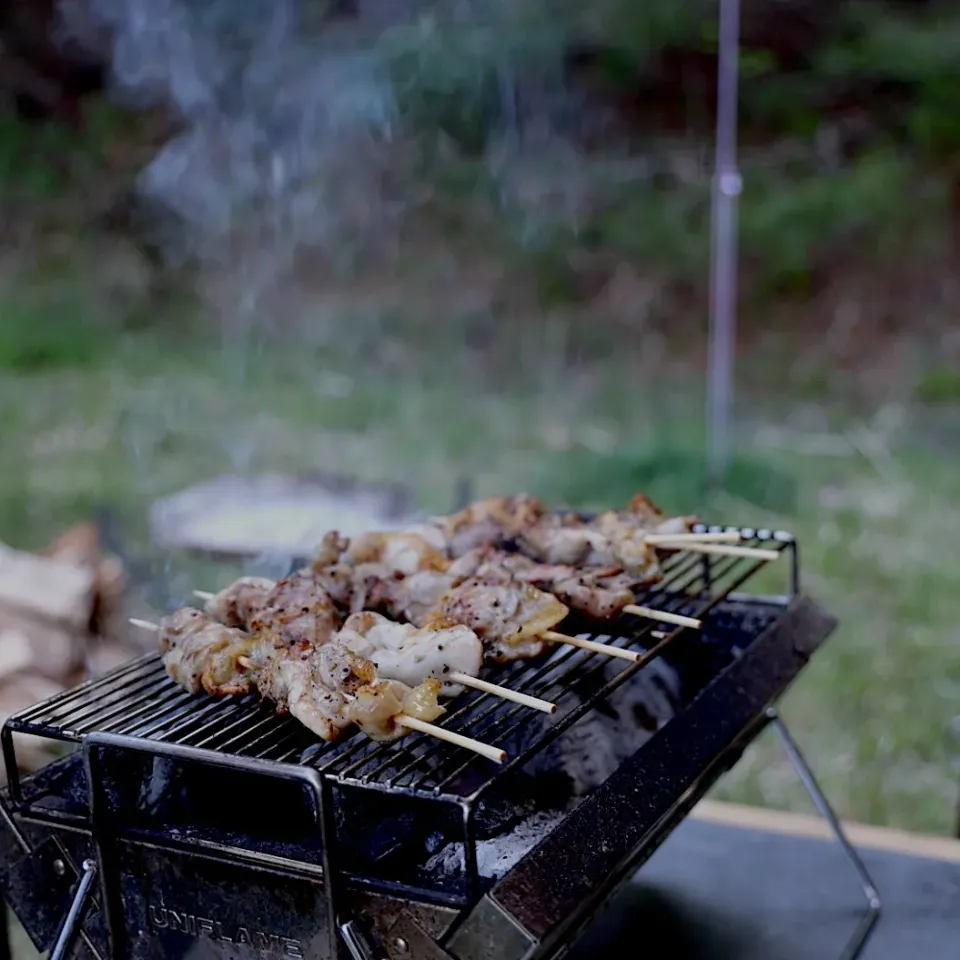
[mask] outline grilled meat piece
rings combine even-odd
[[[587,522],[567,516],[552,516],[520,533],[517,538],[517,545],[523,554],[541,563],[582,568],[599,567],[613,567],[625,570],[637,580],[650,581],[659,578],[659,568],[655,549],[646,543],[642,530],[633,523],[615,523],[612,515],[606,515],[602,521],[599,517]]]
[[[488,498],[474,503],[450,516],[434,518],[430,524],[442,532],[448,554],[455,559],[472,550],[487,545],[503,545],[523,530],[540,522],[547,514],[545,506],[537,499],[524,495]]]
[[[644,494],[640,492],[635,495],[629,503],[626,512],[635,517],[651,532],[672,534],[689,531],[693,524],[699,520],[695,515],[676,517],[671,517],[658,507]]]
[[[480,637],[492,659],[502,661],[532,658],[542,653],[548,643],[541,638],[544,632],[552,629],[568,615],[568,608],[555,597],[528,584],[519,582],[488,583],[478,578],[470,578],[452,589],[424,619],[422,626],[435,628],[458,624],[467,626]]]
[[[322,739],[328,741],[335,740],[351,723],[347,713],[349,702],[344,690],[325,683],[323,673],[317,655],[323,648],[316,650],[290,651],[276,650],[274,656],[266,657],[259,665],[257,676],[257,688],[263,697],[274,702],[278,713],[288,713]],[[372,669],[367,671],[361,658],[356,658],[356,671],[373,674]]]
[[[438,702],[438,697],[441,687],[440,681],[430,678],[412,688],[397,680],[379,680],[361,687],[357,691],[356,697],[348,706],[347,714],[350,722],[355,723],[369,738],[380,741],[390,741],[406,735],[407,729],[397,722],[402,715],[431,723],[445,712]]]
[[[255,611],[264,606],[267,599],[276,586],[276,580],[260,577],[245,576],[237,580],[205,602],[205,612],[216,621],[231,627],[246,628]]]
[[[608,621],[620,617],[625,607],[636,602],[636,596],[632,587],[636,579],[615,568],[608,570],[599,569],[580,572],[566,567],[542,564],[535,564],[518,576],[523,580],[551,593],[570,608],[596,620]]]
[[[693,518],[670,518],[641,493],[633,497],[626,511],[608,511],[588,521],[573,513],[549,513],[539,500],[524,496],[491,498],[480,501],[449,517],[435,518],[430,524],[441,533],[449,556],[458,559],[478,548],[487,547],[518,549],[530,558],[543,563],[576,566],[620,567],[637,580],[650,581],[660,577],[655,550],[644,541],[645,533],[673,533],[688,530]]]
[[[349,538],[343,537],[339,532],[334,530],[325,534],[311,559],[310,568],[316,570],[327,567],[340,562],[342,556],[350,544]]]
[[[238,657],[250,655],[253,639],[244,631],[218,623],[202,611],[189,607],[185,607],[162,619],[158,635],[158,641],[166,672],[180,686],[191,693],[205,692],[220,695],[242,695],[254,690],[255,678],[238,664]]]
[[[289,644],[316,646],[325,643],[341,624],[341,618],[333,597],[324,587],[329,586],[343,597],[350,596],[353,586],[341,586],[348,578],[345,570],[330,569],[322,578],[308,571],[277,581],[256,577],[242,577],[207,601],[205,608],[208,615],[230,626],[246,629],[253,633],[271,634]]]
[[[363,606],[357,608],[385,614],[395,620],[416,624],[421,622],[427,615],[460,580],[447,574],[435,571],[419,571],[408,577],[374,577],[367,580]]]
[[[523,553],[543,563],[568,565],[580,567],[619,567],[637,582],[653,582],[661,577],[656,548],[646,542],[646,535],[687,532],[697,517],[669,517],[641,493],[633,497],[626,511],[604,511],[586,522],[574,514],[549,514],[517,535],[517,545]]]
[[[337,563],[310,571],[301,571],[299,575],[313,577],[316,582],[327,594],[339,611],[349,613],[354,599],[355,592],[356,570],[348,564],[342,563]]]
[[[319,646],[327,642],[341,624],[341,617],[333,600],[313,573],[301,572],[277,582],[265,599],[263,606],[254,611],[246,626],[253,633],[265,632],[282,638],[288,645]]]
[[[462,686],[449,680],[450,675],[458,672],[476,677],[480,671],[483,659],[483,645],[473,630],[459,624],[437,629],[425,629],[394,622],[374,612],[362,612],[350,616],[336,637],[336,641],[373,662],[380,677],[402,681],[412,687],[431,677],[442,682],[441,695],[454,696],[462,692]]]
[[[392,740],[404,735],[407,730],[396,722],[397,713],[404,713],[430,722],[444,712],[438,701],[440,683],[431,679],[413,686],[394,680],[380,678],[374,663],[334,638],[322,646],[298,650],[269,648],[270,652],[258,666],[257,687],[262,696],[273,701],[279,713],[288,713],[325,741],[336,740],[350,725],[355,724],[370,738],[376,740]]]
[[[330,534],[324,538],[329,547],[319,551],[306,574],[311,572],[339,609],[346,613],[361,612],[368,609],[383,610],[385,601],[381,583],[445,571],[452,563],[445,555],[443,538],[435,528],[422,526],[411,530],[367,533],[351,542],[338,538],[336,548],[329,548]],[[427,575],[419,581],[425,584],[437,582]],[[431,593],[429,606],[436,602],[437,596]],[[418,582],[412,579],[407,591]],[[323,563],[333,557],[335,562]]]
[[[343,562],[354,566],[370,563],[381,564],[394,572],[409,575],[423,569],[444,570],[450,563],[444,552],[419,533],[406,531],[384,533],[374,532],[365,534],[352,541],[342,556]]]
[[[552,594],[570,608],[598,620],[610,620],[620,615],[625,606],[637,602],[634,588],[637,579],[625,573],[618,567],[599,567],[577,568],[569,565],[539,563],[519,554],[511,554],[500,551],[487,551],[477,554],[474,575],[486,582],[522,581]]]
[[[396,722],[397,714],[402,713],[430,722],[445,712],[438,702],[440,683],[431,679],[412,685],[379,677],[374,663],[334,638],[319,648],[306,649],[299,652],[281,651],[268,658],[264,668],[258,675],[258,688],[263,696],[274,701],[280,713],[288,712],[325,741],[335,740],[350,724],[355,724],[370,738],[376,740],[392,740],[406,734],[407,730]]]

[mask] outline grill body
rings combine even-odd
[[[499,681],[557,701],[557,717],[531,720],[520,708],[469,695],[451,706],[450,726],[506,747],[512,759],[500,768],[420,737],[380,746],[359,739],[318,749],[304,732],[256,702],[225,702],[188,696],[164,679],[157,658],[147,658],[11,719],[2,736],[11,785],[0,797],[0,886],[40,950],[72,932],[71,950],[98,958],[220,957],[435,958],[523,960],[560,953],[618,885],[640,866],[764,725],[766,709],[792,681],[836,624],[808,599],[793,594],[759,597],[734,592],[760,567],[760,563],[679,561],[649,605],[702,617],[704,631],[677,630],[658,640],[645,623],[605,641],[639,644],[649,653],[640,664],[620,667],[578,650],[557,650],[544,664],[507,667]],[[584,758],[595,779],[574,787],[564,765],[589,718],[609,714],[610,730],[623,726],[624,708],[658,711],[655,667],[674,680],[671,714],[637,726],[618,755]],[[74,743],[73,751],[27,779],[15,777],[16,741],[25,733]],[[96,878],[70,932],[63,924],[81,877],[95,869]],[[792,540],[777,541],[796,559]]]

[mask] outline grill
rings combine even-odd
[[[787,591],[774,595],[742,591],[768,562],[751,558],[676,554],[664,564],[664,579],[637,602],[704,621],[699,631],[631,618],[603,629],[582,621],[563,624],[563,631],[644,652],[635,664],[559,644],[547,659],[492,669],[488,679],[558,704],[556,715],[546,716],[488,694],[469,691],[450,703],[440,725],[505,749],[509,761],[499,766],[447,743],[415,734],[389,744],[376,744],[358,734],[336,744],[320,744],[294,720],[277,716],[256,698],[218,699],[187,694],[167,679],[158,656],[150,655],[11,717],[1,732],[8,787],[0,796],[0,887],[38,948],[92,957],[276,956],[368,959],[390,957],[527,960],[561,953],[617,885],[636,870],[767,723],[776,724],[807,783],[861,875],[871,910],[847,949],[853,957],[865,941],[880,905],[875,890],[772,706],[836,624],[798,590],[798,544],[787,533],[743,528],[744,543],[778,550]],[[63,742],[63,756],[30,777],[17,775],[17,743],[24,734]]]

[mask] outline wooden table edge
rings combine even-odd
[[[690,814],[693,819],[735,827],[809,839],[832,840],[833,836],[828,824],[820,817],[706,799],[698,804]],[[949,837],[914,833],[890,828],[845,822],[843,826],[848,838],[856,847],[960,864],[960,841]]]

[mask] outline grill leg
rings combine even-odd
[[[781,743],[800,779],[821,815],[827,822],[835,838],[858,875],[862,891],[867,902],[867,910],[857,927],[846,944],[840,960],[854,960],[859,957],[880,917],[882,906],[880,895],[868,870],[859,854],[848,838],[839,819],[829,803],[800,749],[775,708],[771,707],[766,710],[767,718],[776,731]]]

